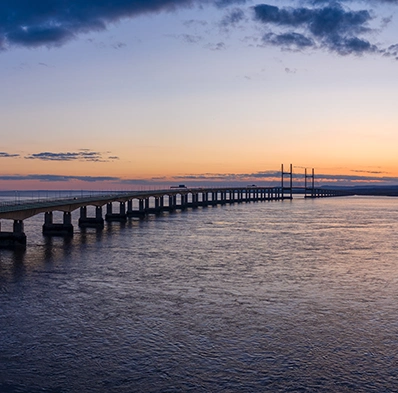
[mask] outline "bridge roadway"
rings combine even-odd
[[[293,193],[306,194],[306,196],[315,197],[336,196],[341,194],[328,190],[312,189],[311,194],[307,195],[307,190],[298,188],[264,187],[252,186],[248,187],[198,188],[179,187],[161,190],[134,191],[117,193],[55,199],[46,199],[34,201],[4,202],[0,204],[0,219],[13,220],[13,232],[0,232],[0,248],[26,247],[26,236],[24,232],[24,220],[44,212],[43,234],[47,236],[73,236],[73,229],[71,213],[80,208],[79,226],[83,228],[87,227],[104,228],[104,221],[102,207],[106,205],[105,221],[126,221],[128,217],[143,217],[148,214],[157,214],[163,211],[167,211],[228,203],[237,203],[255,201],[280,200],[292,198]],[[53,211],[63,212],[63,223],[53,223]],[[95,217],[87,217],[87,206],[95,206]],[[119,203],[119,212],[113,212],[113,203]],[[134,208],[133,200],[138,200],[138,207]]]

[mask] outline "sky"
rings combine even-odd
[[[398,143],[398,0],[285,0],[277,1],[227,0],[112,0],[2,0],[0,4],[0,190],[61,189],[123,190],[160,188],[175,184],[185,184],[189,186],[242,184],[274,185],[279,181],[281,164],[288,168],[291,162],[297,181],[302,181],[305,168],[315,168],[317,184],[398,184],[398,164],[396,150]]]

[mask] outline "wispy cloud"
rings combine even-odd
[[[19,154],[15,154],[4,152],[0,152],[0,158],[11,158],[20,157],[20,155]]]
[[[81,161],[104,162],[108,161],[108,159],[118,159],[116,156],[112,157],[104,158],[102,153],[88,150],[89,149],[82,149],[77,152],[56,152],[58,153],[50,152],[43,152],[30,154],[24,157],[27,159],[35,160],[52,161],[74,161],[76,160]]]
[[[235,8],[235,9],[230,10],[223,18],[220,23],[221,27],[228,27],[235,26],[244,20],[246,19],[245,14],[243,10],[239,8]]]

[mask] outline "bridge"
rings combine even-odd
[[[289,172],[285,172],[282,164],[281,171],[281,187],[264,187],[253,185],[245,187],[220,187],[188,188],[184,186],[172,187],[170,189],[122,192],[116,193],[53,199],[49,198],[35,201],[22,201],[4,202],[0,204],[0,220],[9,220],[13,220],[13,231],[1,231],[1,221],[0,222],[0,248],[11,248],[26,247],[27,239],[24,230],[24,220],[36,215],[44,213],[44,222],[42,228],[43,236],[73,236],[72,212],[79,209],[80,215],[78,222],[79,227],[84,228],[92,227],[102,230],[105,221],[118,221],[123,222],[132,217],[142,218],[149,214],[159,214],[164,211],[183,210],[189,208],[203,207],[220,204],[230,204],[257,201],[276,201],[288,199],[293,199],[293,195],[300,194],[306,198],[316,198],[340,196],[353,194],[338,190],[333,190],[315,187],[314,169],[309,176],[305,170],[305,187],[293,187],[293,177],[292,164]],[[63,212],[63,220],[59,223],[53,222],[53,212]],[[88,206],[95,208],[95,216],[88,217]],[[104,218],[102,209],[106,205],[106,213]],[[288,186],[284,181],[287,175],[289,179]],[[308,186],[307,177],[313,181]]]

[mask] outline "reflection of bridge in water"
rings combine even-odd
[[[284,174],[282,169],[282,187],[261,187],[253,185],[248,187],[196,188],[177,187],[163,190],[143,191],[138,191],[54,199],[46,199],[35,201],[27,201],[11,202],[0,204],[0,219],[13,220],[13,231],[7,232],[0,232],[0,248],[17,247],[26,247],[26,236],[24,232],[24,220],[44,212],[43,234],[47,236],[73,236],[72,212],[80,208],[80,216],[78,222],[79,227],[83,228],[92,227],[100,229],[104,227],[104,221],[118,221],[122,222],[132,217],[142,218],[149,214],[158,214],[165,211],[183,210],[189,208],[195,208],[221,204],[230,204],[257,201],[278,201],[288,199],[292,199],[294,194],[300,194],[305,197],[314,198],[338,196],[347,194],[337,190],[315,188],[313,181],[311,187],[292,187],[292,172],[287,173],[290,177],[290,183],[288,187],[284,187],[283,178]],[[63,213],[63,219],[61,223],[53,223],[53,214],[56,210]],[[88,209],[91,205],[95,210],[94,216],[88,217]],[[106,214],[104,219],[103,212],[103,206],[106,206]]]

